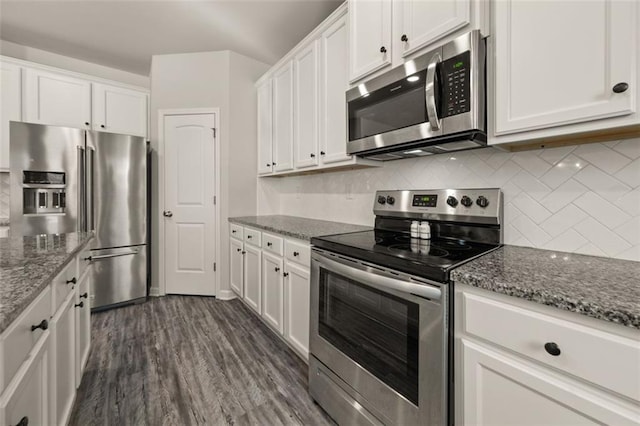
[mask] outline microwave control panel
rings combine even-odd
[[[443,61],[441,70],[443,82],[442,99],[442,117],[448,117],[468,112],[470,111],[470,52],[466,51],[461,54]]]

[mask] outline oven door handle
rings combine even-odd
[[[361,282],[381,290],[390,289],[427,298],[433,300],[441,300],[441,289],[424,284],[417,284],[384,276],[378,274],[360,270],[329,259],[323,257],[321,260],[315,259],[319,265],[353,280]]]
[[[440,130],[441,126],[441,122],[437,114],[437,109],[435,97],[436,83],[436,79],[437,75],[436,70],[437,66],[442,60],[440,53],[436,53],[433,57],[427,68],[427,72],[425,89],[426,97],[426,105],[428,117],[432,130],[435,131]]]

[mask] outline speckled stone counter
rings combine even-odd
[[[640,329],[640,262],[629,261],[568,253],[513,246],[505,246],[453,270],[451,277],[455,282],[525,299],[542,304],[635,328]]]
[[[83,249],[93,236],[93,233],[69,233],[60,235],[22,236],[0,238],[0,334],[4,331],[68,263]]]
[[[280,215],[266,215],[264,216],[253,216],[229,218],[229,222],[240,224],[283,235],[308,241],[314,237],[368,230],[373,229],[369,227],[329,221],[311,219],[292,216]]]

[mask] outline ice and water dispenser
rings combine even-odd
[[[23,214],[64,214],[66,209],[66,177],[64,172],[34,171],[23,171],[23,198],[24,202],[23,209]]]

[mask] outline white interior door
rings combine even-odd
[[[215,295],[216,277],[214,269],[216,236],[215,231],[215,173],[214,142],[215,114],[190,114],[186,115],[168,115],[164,117],[164,158],[165,205],[164,209],[165,237],[164,252],[166,293],[202,295]]]

